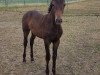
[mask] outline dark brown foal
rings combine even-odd
[[[53,57],[52,55],[53,64],[52,69],[53,75],[56,75],[56,66],[57,50],[60,42],[60,38],[63,32],[62,29],[61,25],[62,21],[61,17],[63,13],[65,5],[65,0],[52,0],[52,7],[50,11],[51,12],[45,15],[40,14],[38,11],[28,11],[23,17],[22,22],[22,26],[24,37],[24,49],[23,58],[23,62],[26,62],[26,53],[27,41],[28,43],[27,38],[30,31],[31,31],[32,34],[30,39],[30,43],[31,51],[30,50],[31,61],[34,61],[33,54],[33,48],[34,40],[36,36],[43,39],[44,40],[46,55],[46,75],[49,75],[49,66],[50,56],[50,52],[49,47],[52,42],[53,44]]]

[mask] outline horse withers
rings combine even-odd
[[[52,7],[50,8],[50,12],[48,14],[44,15],[40,14],[38,11],[32,10],[34,11],[29,11],[25,14],[24,15],[22,19],[22,26],[24,38],[24,44],[23,42],[24,47],[23,58],[23,62],[26,62],[26,53],[27,41],[28,43],[27,38],[28,36],[30,31],[31,31],[31,35],[32,33],[30,40],[30,49],[31,47],[30,51],[31,49],[30,53],[31,61],[34,61],[33,54],[33,46],[34,40],[36,37],[36,36],[43,39],[44,41],[45,48],[46,54],[46,75],[49,75],[49,66],[50,56],[50,52],[49,47],[52,42],[53,44],[53,57],[52,55],[53,64],[52,69],[53,75],[56,75],[56,65],[57,51],[60,41],[61,36],[63,32],[61,25],[62,21],[62,17],[61,19],[64,10],[65,4],[65,0],[52,0],[51,5],[52,3]]]

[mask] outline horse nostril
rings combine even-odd
[[[55,23],[56,22],[58,24],[60,24],[62,21],[62,19],[56,19]]]
[[[60,22],[62,22],[62,19],[60,19]]]

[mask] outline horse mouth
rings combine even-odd
[[[61,25],[61,23],[56,23],[56,25]]]

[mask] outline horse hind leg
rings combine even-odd
[[[30,30],[23,30],[24,36],[23,44],[24,46],[23,58],[23,62],[26,62],[26,52],[27,42],[28,44],[27,38],[29,34]]]
[[[31,61],[34,61],[33,54],[33,48],[34,40],[36,36],[32,33],[30,40],[30,49],[31,47],[30,52]]]

